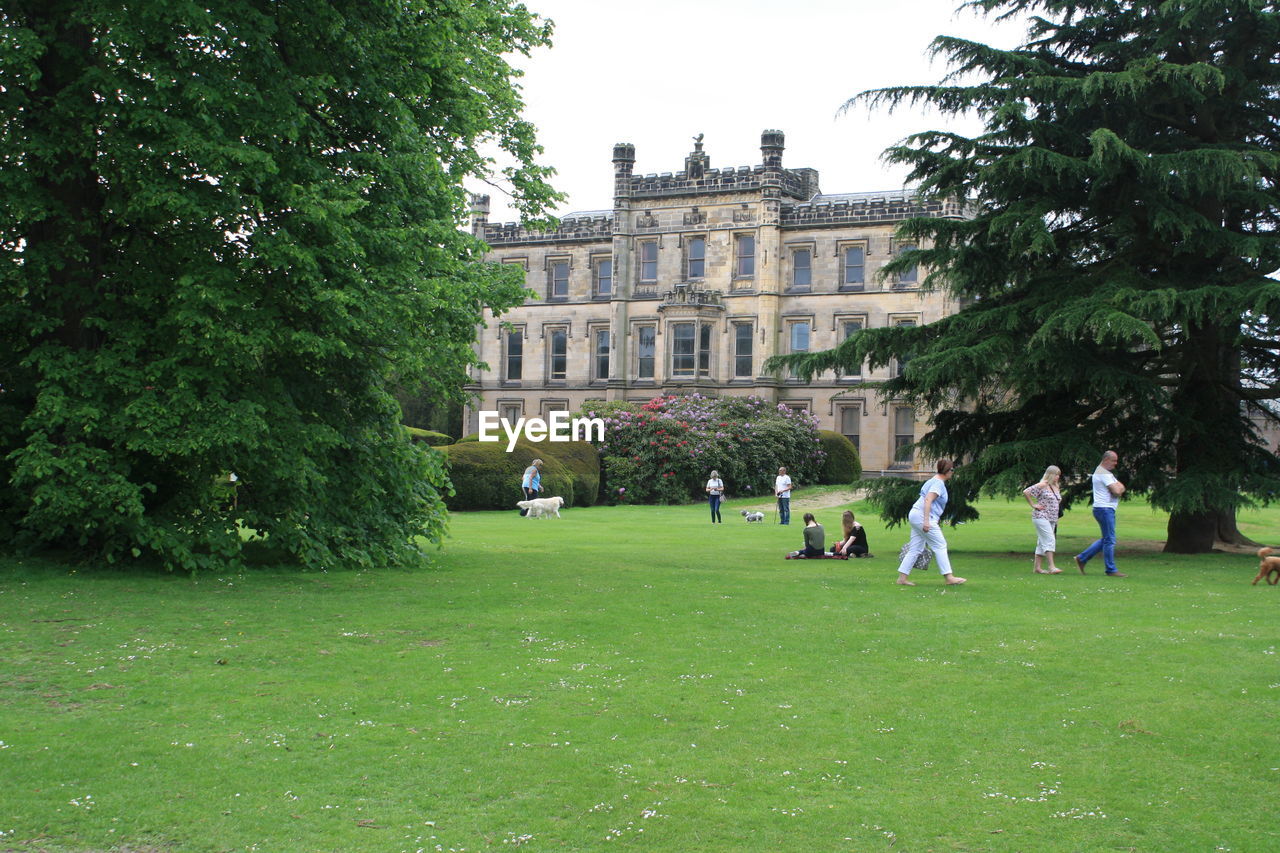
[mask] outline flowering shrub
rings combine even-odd
[[[705,496],[704,486],[712,469],[718,470],[730,496],[759,495],[770,498],[777,469],[785,465],[794,480],[802,484],[816,483],[824,457],[814,416],[775,404],[756,396],[716,398],[697,395],[657,397],[641,405],[616,401],[590,407],[581,414],[605,419],[605,435],[601,447],[604,487],[615,493],[624,488],[627,503],[680,503]]]

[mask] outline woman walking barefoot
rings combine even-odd
[[[947,585],[965,584],[966,579],[953,575],[948,553],[948,547],[938,524],[948,499],[946,483],[954,472],[954,464],[948,459],[940,459],[937,464],[937,474],[924,483],[920,491],[920,495],[910,511],[908,519],[911,529],[911,537],[898,569],[899,573],[896,584],[914,586],[909,576],[917,557],[927,545],[932,551]]]
[[[1057,466],[1049,465],[1040,481],[1024,490],[1023,494],[1032,508],[1032,519],[1037,535],[1037,542],[1034,555],[1033,566],[1034,572],[1040,574],[1059,574],[1062,570],[1055,566],[1054,555],[1056,548],[1056,527],[1061,499],[1059,487],[1060,470]],[[1048,569],[1042,568],[1042,561],[1047,557]]]

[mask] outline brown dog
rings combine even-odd
[[[1266,578],[1269,584],[1274,585],[1280,582],[1280,556],[1270,556],[1273,552],[1272,548],[1264,547],[1257,552],[1260,559],[1260,571],[1251,584],[1256,585],[1258,581]]]

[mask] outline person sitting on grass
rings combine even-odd
[[[825,533],[823,527],[816,522],[815,516],[811,513],[805,513],[803,519],[805,524],[804,533],[804,549],[790,553],[792,558],[820,558],[824,556]]]
[[[835,555],[860,558],[870,556],[866,532],[864,527],[856,522],[854,512],[846,510],[842,516],[843,539],[831,546],[831,553]]]

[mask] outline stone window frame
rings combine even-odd
[[[814,343],[817,331],[816,324],[816,315],[812,312],[785,312],[780,319],[786,334],[785,345],[785,354],[789,355],[798,352],[813,352]],[[801,350],[793,350],[794,340],[793,328],[802,324],[807,327],[807,349]],[[802,382],[790,369],[786,378],[788,382]]]
[[[634,340],[634,344],[631,348],[634,352],[630,374],[636,382],[653,383],[657,381],[658,375],[657,369],[660,362],[658,356],[660,348],[659,336],[660,332],[658,318],[633,319],[630,323],[630,332],[629,337]],[[653,354],[648,357],[650,361],[650,376],[641,376],[641,329],[653,329]]]
[[[868,260],[871,254],[870,247],[870,238],[863,237],[837,240],[835,255],[837,260],[838,276],[836,284],[836,291],[845,293],[856,292],[864,292],[868,289],[867,284],[867,276]],[[848,261],[848,252],[852,249],[862,249],[861,281],[852,283],[847,282],[849,266]]]
[[[523,417],[526,403],[524,399],[520,398],[500,398],[494,401],[500,417],[507,419],[509,423],[514,424],[519,418]],[[510,417],[513,413],[515,417]]]
[[[741,282],[754,282],[756,275],[756,265],[758,257],[758,235],[756,229],[734,231],[732,235],[733,261],[731,277],[737,287],[741,287]],[[742,253],[740,249],[746,239],[751,240],[752,252],[748,255]],[[751,271],[746,273],[742,272],[743,258],[750,258],[751,266]]]
[[[544,323],[542,334],[545,344],[545,382],[550,385],[563,384],[568,381],[569,349],[569,343],[571,339],[571,325],[564,322]],[[564,374],[560,376],[555,376],[554,365],[556,356],[554,350],[554,337],[557,332],[562,332],[564,336]]]
[[[867,398],[863,397],[852,397],[850,398],[832,398],[832,407],[836,431],[850,440],[861,454],[861,421],[868,416]],[[858,430],[852,437],[845,429],[845,415],[851,412],[855,414]]]
[[[788,243],[784,246],[787,258],[786,283],[786,289],[791,292],[799,293],[812,292],[813,288],[813,281],[814,261],[817,255],[817,247],[816,240]],[[809,281],[805,283],[797,283],[797,271],[802,268],[796,264],[796,255],[802,251],[808,254],[809,263],[807,267]]]
[[[659,273],[660,242],[657,237],[636,239],[636,272],[638,285],[657,285]],[[644,251],[647,246],[653,246],[653,260],[649,262],[644,261]],[[645,263],[652,263],[653,269],[653,278],[645,278]]]
[[[568,398],[542,398],[539,402],[539,416],[545,421],[549,421],[551,413],[555,411],[570,411],[570,402]]]
[[[916,412],[913,407],[899,401],[893,401],[888,406],[890,415],[889,448],[889,468],[897,470],[914,468],[915,460],[914,450],[905,452],[915,441]],[[900,417],[905,414],[909,416],[910,432],[899,432]]]
[[[680,241],[682,252],[682,281],[704,281],[706,277],[706,267],[710,242],[709,234],[705,232],[689,232],[681,235]],[[699,275],[692,274],[691,265],[694,260],[690,251],[691,243],[696,240],[702,240],[702,256],[700,260],[702,271]]]
[[[501,365],[500,380],[503,384],[518,385],[522,382],[526,347],[525,343],[528,338],[527,326],[523,324],[510,324],[510,328],[499,327],[501,354]],[[512,336],[516,336],[520,340],[521,346],[521,352],[519,356],[521,363],[521,376],[514,379],[510,378],[510,353],[509,348]]]
[[[612,331],[608,322],[596,322],[587,325],[587,337],[590,354],[589,381],[594,384],[602,384],[607,382],[612,365],[612,355],[615,349]],[[606,360],[604,374],[600,375],[599,367],[600,351],[599,353],[598,335],[602,332],[609,336],[604,356]]]
[[[608,252],[595,252],[590,254],[589,261],[591,272],[591,291],[593,299],[602,301],[611,299],[616,291],[616,279],[612,251]],[[600,288],[601,275],[600,268],[603,263],[608,263],[610,267],[610,274],[608,278],[611,287],[608,292],[602,292]]]
[[[846,323],[859,322],[863,330],[869,328],[869,319],[867,311],[840,311],[833,313],[831,330],[834,336],[833,347],[843,343],[848,337],[844,334]],[[864,364],[855,375],[836,372],[836,380],[840,382],[861,382],[864,378]]]
[[[919,288],[921,279],[918,263],[912,270],[912,278],[908,280],[903,280],[903,273],[898,273],[894,278],[891,285],[893,290],[910,290]],[[919,240],[900,240],[896,238],[890,238],[890,253],[892,258],[896,258],[904,250],[920,248]]]
[[[732,332],[732,355],[733,367],[731,371],[731,381],[748,381],[753,379],[755,371],[755,332],[757,319],[754,315],[740,318],[728,318],[727,330]],[[739,342],[738,331],[743,328],[749,329],[747,340],[751,347],[751,352],[744,357],[739,351]],[[739,359],[746,357],[749,361],[749,371],[745,374],[738,373]]]
[[[546,302],[564,302],[569,300],[571,292],[571,285],[573,269],[573,254],[561,253],[547,255],[544,262],[547,279],[546,290]],[[564,290],[564,295],[556,295],[555,290],[555,268],[561,264],[565,265]]]
[[[920,312],[900,312],[888,314],[886,327],[910,327],[922,325],[923,319]],[[905,363],[896,358],[892,359],[890,370],[890,375],[895,378],[900,377],[910,359],[909,356]]]

